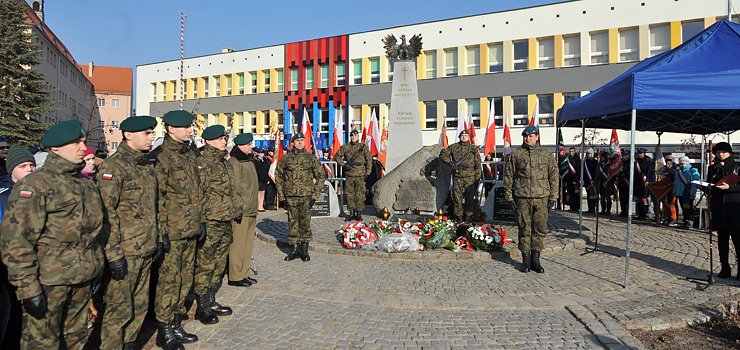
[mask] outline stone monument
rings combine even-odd
[[[339,216],[340,212],[338,196],[336,191],[329,181],[325,180],[323,189],[320,196],[311,209],[311,217],[335,217]]]
[[[407,45],[405,34],[400,37],[402,43],[398,43],[394,35],[390,34],[384,40],[387,55],[390,60],[395,60],[392,88],[391,103],[388,119],[388,138],[386,162],[386,172],[391,171],[415,152],[421,149],[423,145],[422,139],[418,92],[415,63],[413,59],[421,53],[422,44],[420,35],[414,35]]]

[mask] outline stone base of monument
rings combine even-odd
[[[329,181],[325,181],[321,194],[318,200],[316,201],[311,209],[311,217],[336,217],[340,215],[339,200],[336,191],[331,185]]]
[[[399,214],[417,210],[424,214],[432,214],[444,205],[449,193],[451,171],[449,166],[439,160],[439,155],[443,148],[439,145],[425,146],[403,161],[372,187],[373,195],[373,205],[378,216],[386,207],[393,214]]]

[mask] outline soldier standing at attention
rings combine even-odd
[[[292,137],[293,149],[279,161],[276,171],[276,183],[281,206],[287,209],[288,213],[289,231],[288,241],[291,246],[291,250],[284,260],[289,261],[300,256],[302,261],[310,261],[308,249],[312,237],[310,222],[311,216],[311,208],[320,195],[324,184],[324,170],[316,157],[305,150],[305,138],[303,133],[298,132]]]
[[[235,147],[231,149],[229,162],[234,169],[235,191],[235,201],[238,214],[243,216],[242,220],[237,217],[232,225],[233,235],[233,241],[229,248],[229,268],[228,285],[247,288],[258,281],[250,276],[251,270],[251,259],[256,228],[256,219],[258,211],[258,177],[253,160],[252,150],[253,146],[253,135],[249,133],[241,133],[234,138]]]
[[[347,208],[350,212],[349,220],[362,220],[361,213],[364,208],[365,181],[372,170],[372,158],[370,152],[364,143],[358,142],[359,138],[359,132],[354,128],[350,133],[350,142],[341,146],[335,155],[335,159],[338,165],[343,167],[345,180],[346,180],[345,190],[347,201]]]
[[[470,137],[467,130],[462,130],[459,136],[460,141],[444,149],[440,154],[440,159],[451,167],[452,171],[453,181],[452,193],[454,206],[454,214],[456,217],[455,221],[467,221],[468,217],[473,215],[473,209],[476,202],[474,198],[476,190],[476,185],[481,176],[481,161],[477,146],[470,143]],[[463,197],[465,200],[465,209],[463,212]]]
[[[157,321],[158,333],[156,344],[166,350],[184,349],[183,343],[193,343],[199,339],[196,335],[187,333],[181,326],[181,322],[186,314],[185,299],[192,287],[196,252],[196,240],[204,240],[206,231],[202,207],[203,200],[196,162],[198,151],[189,141],[192,134],[193,115],[183,109],[167,112],[162,118],[167,132],[163,144],[152,151],[155,160],[155,171],[158,183],[158,215],[161,234],[170,237],[171,249],[166,253],[159,268],[154,307]]]
[[[194,281],[194,289],[197,299],[197,309],[195,317],[203,324],[213,324],[218,323],[218,316],[227,316],[232,314],[232,308],[221,306],[215,299],[217,284],[221,281],[227,263],[229,247],[233,239],[231,221],[242,222],[242,214],[237,212],[237,203],[235,203],[234,172],[232,165],[225,158],[227,154],[226,147],[226,136],[225,127],[221,125],[214,125],[205,129],[201,135],[206,144],[202,154],[197,160],[201,189],[204,194],[204,211],[206,222],[206,236],[204,241],[197,251],[197,258]]]
[[[519,235],[518,247],[522,254],[523,262],[521,268],[521,272],[529,272],[530,268],[538,273],[545,273],[539,260],[543,245],[548,217],[548,210],[554,209],[558,198],[558,186],[559,174],[554,155],[537,144],[538,133],[535,126],[528,126],[522,133],[524,143],[521,147],[512,153],[507,162],[505,170],[504,189],[505,198],[515,211]]]
[[[160,238],[157,226],[157,180],[154,170],[149,164],[149,150],[154,139],[153,132],[158,120],[149,116],[128,117],[120,126],[124,139],[117,151],[100,165],[95,177],[104,205],[104,223],[100,241],[104,244],[109,270],[110,280],[105,291],[106,308],[103,318],[101,333],[101,350],[115,349],[134,350],[135,341],[145,318],[149,302],[149,285],[151,267],[154,256],[170,248],[169,238],[165,235]]]
[[[86,150],[85,134],[79,120],[70,120],[52,126],[45,134],[42,143],[51,149],[44,167],[28,175],[16,183],[9,197],[7,211],[2,222],[0,241],[3,262],[7,265],[10,282],[17,287],[16,293],[24,308],[21,343],[22,349],[82,349],[87,341],[87,321],[88,309],[91,298],[91,281],[100,275],[104,268],[104,255],[102,247],[96,239],[103,225],[103,204],[94,182],[79,173],[84,166],[83,157]]]

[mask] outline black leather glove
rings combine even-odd
[[[124,256],[116,260],[108,262],[111,278],[119,281],[124,279],[127,272],[127,262]]]
[[[551,210],[555,210],[556,206],[556,201],[554,200],[549,200],[548,203],[548,209]]]
[[[285,200],[283,200],[279,202],[280,207],[282,207],[286,209],[287,211],[288,207],[288,202]]]
[[[31,298],[25,299],[22,302],[24,310],[31,316],[38,320],[44,319],[47,311],[47,298],[43,292],[38,295]]]
[[[237,224],[241,224],[242,223],[243,215],[244,214],[239,214],[234,220]]]
[[[344,171],[348,173],[349,172],[353,169],[353,166],[347,163],[343,167]]]
[[[459,167],[457,164],[453,163],[451,163],[450,166],[451,169],[455,171],[456,171],[460,168]]]
[[[508,201],[509,205],[511,206],[512,210],[517,211],[517,209],[518,209],[516,204],[514,200],[510,200],[512,201]]]
[[[310,199],[309,203],[309,207],[312,207],[316,201],[316,200],[312,198],[313,199]]]
[[[206,236],[206,225],[205,223],[201,223],[200,226],[200,232],[198,238],[197,237],[198,242],[202,242],[205,240]]]
[[[168,235],[167,234],[163,234],[165,235],[162,235],[162,245],[163,253],[169,253],[171,248],[171,243]]]

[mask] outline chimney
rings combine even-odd
[[[45,22],[44,19],[44,8],[43,10],[44,5],[44,1],[42,0],[33,0],[32,4],[32,8],[36,13],[39,18],[40,18],[41,22]]]
[[[93,77],[93,71],[94,65],[92,61],[89,61],[88,66],[88,77]]]

